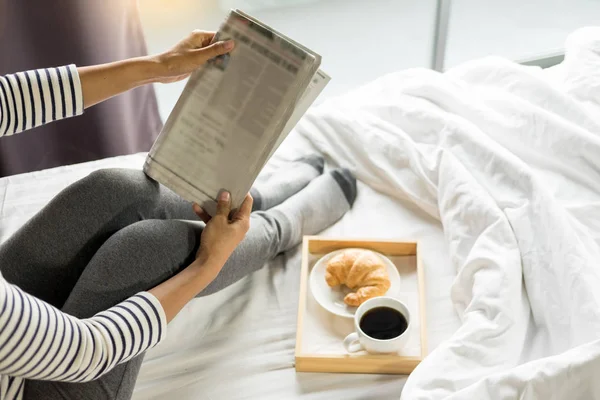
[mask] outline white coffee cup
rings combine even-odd
[[[405,304],[395,298],[382,296],[369,299],[359,306],[355,314],[354,320],[355,332],[351,333],[344,339],[343,344],[347,352],[352,353],[362,350],[365,350],[370,353],[395,353],[402,349],[405,345],[409,336],[410,324],[410,314]],[[377,339],[369,336],[361,330],[360,323],[362,318],[368,311],[380,307],[387,307],[396,310],[402,314],[406,320],[407,326],[405,330],[398,336],[391,339]]]

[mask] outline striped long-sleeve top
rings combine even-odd
[[[79,76],[74,65],[63,67],[51,68],[22,72],[0,77],[0,136],[13,134],[60,119],[82,114],[83,110],[83,100]]]
[[[22,399],[24,379],[49,380],[72,382],[84,382],[98,378],[118,364],[127,361],[159,343],[166,333],[166,317],[159,301],[150,293],[142,292],[101,313],[87,319],[78,319],[65,313],[10,284],[0,274],[0,399]],[[75,66],[35,70],[0,77],[0,136],[13,134],[59,119],[81,114],[83,110],[83,98],[79,76]]]

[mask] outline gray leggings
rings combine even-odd
[[[191,263],[199,244],[199,233],[203,226],[192,210],[191,204],[150,179],[142,171],[113,169],[98,171],[75,183],[63,191],[0,247],[0,268],[5,279],[33,295],[78,318],[87,318],[116,304],[140,291],[147,290],[166,280]],[[277,213],[259,211],[252,213],[250,230],[217,277],[199,296],[205,296],[218,291],[262,267],[264,263],[286,249],[281,247],[281,232],[289,228]],[[143,357],[143,355],[117,367],[99,379],[88,383],[68,383],[28,380],[25,385],[25,399],[130,399]],[[193,223],[178,220],[198,221]]]

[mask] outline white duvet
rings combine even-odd
[[[339,164],[350,166],[361,181],[393,198],[406,198],[441,222],[456,276],[451,288],[452,302],[461,322],[460,328],[430,354],[409,377],[402,394],[402,399],[600,399],[600,28],[578,30],[568,38],[566,59],[560,67],[545,71],[492,58],[467,63],[444,74],[423,70],[411,70],[389,75],[342,98],[325,103],[304,119],[298,131]],[[437,268],[425,261],[425,269]]]
[[[170,325],[167,340],[147,354],[133,398],[215,400],[242,399],[361,400],[414,399],[600,399],[600,161],[600,29],[579,30],[568,39],[566,62],[550,70],[524,67],[496,58],[472,61],[443,74],[425,70],[411,70],[389,75],[349,94],[316,107],[305,118],[269,164],[269,169],[301,152],[319,150],[326,154],[329,162],[351,168],[360,180],[359,195],[353,209],[324,235],[417,239],[423,243],[427,293],[428,331],[432,352],[410,377],[331,374],[297,374],[293,367],[300,256],[297,250],[277,258],[265,268],[220,293],[191,302]],[[0,179],[0,241],[5,239],[64,186],[100,167],[141,167],[144,155],[137,155]]]

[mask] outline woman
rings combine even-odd
[[[239,210],[231,212],[229,195],[226,191],[219,196],[218,213],[211,219],[196,205],[192,205],[136,170],[104,170],[95,172],[65,189],[0,247],[0,397],[4,399],[23,398],[63,399],[130,398],[145,350],[159,343],[166,333],[166,324],[195,296],[214,293],[258,269],[268,260],[300,243],[303,234],[315,234],[339,219],[351,206],[356,196],[356,180],[345,170],[335,170],[323,175],[323,159],[314,156],[290,163],[252,191],[256,202],[248,195]],[[80,114],[84,109],[138,85],[154,82],[170,82],[182,79],[209,59],[233,50],[233,42],[211,43],[214,34],[196,31],[171,50],[158,56],[138,58],[99,66],[78,68],[73,66],[25,72],[0,78],[0,134],[12,134],[56,119]]]

